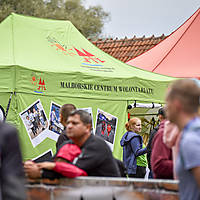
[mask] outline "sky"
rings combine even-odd
[[[84,0],[84,5],[87,9],[89,6],[102,5],[103,10],[110,13],[110,21],[105,24],[103,31],[103,37],[111,37],[120,39],[125,37],[130,38],[134,37],[135,34],[137,38],[145,35],[145,37],[156,36],[161,36],[162,34],[169,35],[185,22],[200,6],[200,0]]]

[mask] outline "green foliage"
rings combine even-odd
[[[109,20],[109,14],[104,11],[101,6],[94,6],[87,9],[83,6],[82,0],[0,0],[0,22],[6,18],[12,12],[25,15],[38,17],[62,20],[70,20],[82,34],[86,37],[95,38],[99,37],[102,32],[103,27],[105,23]]]

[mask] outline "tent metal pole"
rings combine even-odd
[[[10,106],[11,101],[12,97],[12,96],[14,93],[12,91],[8,102],[8,103],[5,115],[5,120],[3,121],[7,121],[6,120]]]
[[[157,115],[157,113],[148,113],[146,114],[142,113],[138,113],[136,114],[130,114],[130,116],[150,116]]]

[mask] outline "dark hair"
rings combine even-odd
[[[76,110],[72,111],[69,115],[70,116],[79,115],[80,117],[80,119],[85,125],[88,124],[92,125],[92,120],[91,115],[87,112],[83,110]]]
[[[67,119],[70,113],[74,110],[76,110],[76,107],[72,104],[65,104],[61,107],[60,111],[60,115],[61,114],[64,120],[68,120]]]
[[[162,106],[158,111],[158,114],[156,115],[162,115],[165,119],[166,117],[166,115],[165,110]]]
[[[198,85],[196,84],[194,80],[190,79],[180,79],[175,81],[174,81],[169,89],[168,98],[171,99],[178,98],[182,104],[183,106],[184,111],[188,113],[194,113],[198,112],[199,104],[200,93],[200,89]]]

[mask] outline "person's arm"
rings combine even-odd
[[[137,157],[146,153],[147,153],[147,148],[146,147],[142,149],[139,149],[137,150],[135,156],[136,154],[136,158]]]
[[[46,161],[46,162],[37,163],[36,166],[40,169],[42,169],[53,170],[53,169],[56,165],[56,163],[54,162],[50,162]]]
[[[152,145],[151,162],[151,167],[156,178],[171,179],[173,179],[173,168],[172,153],[171,149],[168,148],[163,142],[163,134],[159,132],[155,135]]]
[[[83,170],[79,168],[72,164],[64,162],[55,162],[55,165],[53,169],[51,169],[61,174],[66,177],[70,178],[74,178],[80,176],[87,176],[87,173]]]
[[[40,170],[45,169],[49,171],[54,171],[64,176],[72,178],[79,176],[85,176],[88,174],[79,168],[74,165],[71,164],[76,157],[80,155],[81,151],[79,147],[77,145],[73,144],[65,144],[58,152],[56,155],[55,160],[55,162],[46,162],[38,163],[37,166]],[[44,173],[48,174],[46,173],[48,172],[44,172],[42,177],[44,177]]]
[[[41,162],[43,163],[38,163],[37,165],[40,169],[44,169],[51,170],[55,171],[61,174],[66,177],[70,178],[74,178],[80,176],[87,176],[87,173],[83,170],[77,167],[76,166],[69,163],[63,162]]]
[[[192,169],[192,173],[196,181],[199,188],[200,190],[200,166],[196,167]]]
[[[82,150],[82,152],[78,159],[74,164],[78,167],[82,169],[87,172],[91,170],[92,169],[98,168],[99,165],[106,159],[110,152],[110,150],[106,143],[100,137],[97,141],[95,138],[97,136],[90,136],[93,138],[89,138],[89,144],[88,142]]]
[[[27,177],[30,178],[34,179],[36,178],[40,178],[57,179],[63,177],[62,175],[52,170],[44,169],[40,168],[39,165],[40,164],[42,163],[35,163],[32,161],[26,161],[24,164],[24,169]]]
[[[131,141],[131,146],[134,153],[136,157],[137,157],[146,153],[147,153],[147,148],[145,147],[146,148],[141,148],[141,146],[140,142],[141,142],[139,137],[134,137]]]

